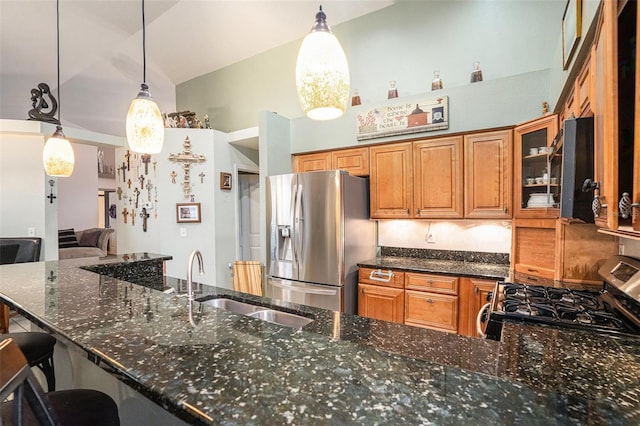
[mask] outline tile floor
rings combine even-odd
[[[10,318],[9,327],[9,332],[13,333],[18,332],[22,332],[31,331],[31,322],[25,318],[20,315],[15,315]]]

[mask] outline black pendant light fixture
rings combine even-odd
[[[161,152],[164,138],[164,126],[161,114],[159,109],[149,92],[149,88],[146,82],[146,40],[145,17],[145,1],[142,0],[142,24],[143,46],[143,81],[141,85],[141,89],[136,98],[133,99],[130,105],[126,119],[126,133],[130,151],[147,154],[156,154]]]
[[[63,132],[61,122],[61,105],[60,66],[60,35],[59,12],[59,0],[56,0],[56,25],[57,47],[57,77],[58,99],[58,124],[54,133],[46,142],[43,151],[43,164],[47,175],[57,177],[70,177],[73,171],[75,161],[73,149]]]

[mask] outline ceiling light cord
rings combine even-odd
[[[60,16],[59,9],[59,0],[56,0],[56,23],[57,45],[57,79],[58,101],[58,116],[59,126],[61,126],[61,99],[60,76],[60,23],[59,14]]]
[[[145,2],[146,1],[142,0],[142,12],[143,38],[142,36],[143,42],[143,83],[147,84],[146,83],[146,33],[145,26],[146,28],[145,21]]]

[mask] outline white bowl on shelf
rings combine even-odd
[[[542,193],[532,193],[527,203],[527,208],[543,208],[552,207],[555,202],[552,194]]]

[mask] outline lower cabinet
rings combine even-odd
[[[459,324],[458,333],[462,335],[478,337],[477,324],[478,313],[489,300],[489,294],[495,290],[497,280],[470,278],[461,278],[460,289]]]
[[[405,309],[404,305],[405,301],[405,294],[404,290],[395,288],[376,285],[359,284],[358,305],[358,314],[361,316],[398,323],[403,323],[404,319]]]
[[[420,291],[406,290],[405,295],[405,324],[421,327],[430,328],[451,332],[457,332],[458,318],[458,297],[427,292]]]

